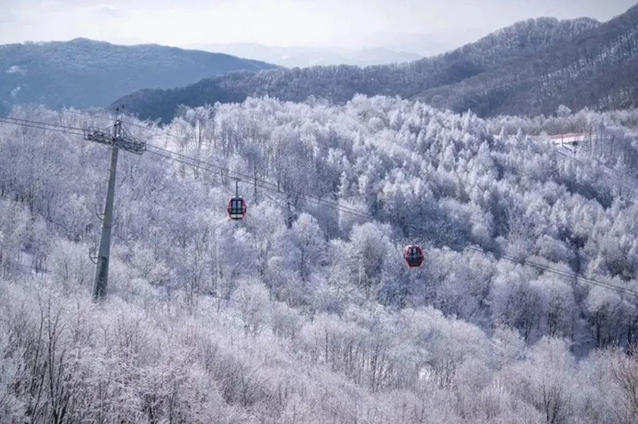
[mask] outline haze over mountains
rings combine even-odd
[[[635,105],[636,76],[636,47],[638,43],[638,6],[634,6],[624,14],[605,23],[586,18],[562,21],[552,18],[540,18],[518,23],[451,52],[405,64],[361,68],[350,66],[308,68],[300,70],[281,69],[259,73],[242,73],[210,78],[184,88],[166,91],[158,90],[143,90],[124,97],[116,102],[126,104],[141,117],[171,119],[178,105],[198,106],[209,103],[243,101],[246,97],[269,95],[283,100],[302,101],[311,96],[322,97],[336,103],[345,103],[358,93],[369,95],[398,95],[404,98],[423,99],[439,107],[462,111],[470,108],[483,117],[502,113],[551,114],[561,102],[573,109],[588,107],[606,109]]]
[[[384,47],[380,47],[360,49],[337,50],[314,47],[276,47],[253,43],[239,43],[235,44],[220,44],[198,45],[199,49],[212,52],[220,52],[243,58],[249,58],[275,64],[289,68],[300,67],[341,65],[365,66],[407,62],[420,59],[422,56],[416,53],[396,50]]]
[[[242,59],[223,54],[189,50],[153,45],[123,46],[84,39],[76,39],[68,42],[59,42],[12,44],[0,46],[0,112],[18,104],[42,104],[50,108],[71,107],[81,108],[106,106],[118,97],[142,88],[168,88],[186,85],[205,77],[241,70],[257,71],[274,68],[276,66],[257,61]]]

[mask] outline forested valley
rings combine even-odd
[[[125,116],[124,122],[132,136],[172,153],[165,155],[120,153],[108,292],[105,302],[95,304],[91,297],[95,268],[87,252],[97,244],[110,149],[49,127],[0,125],[0,421],[47,423],[631,423],[638,422],[638,359],[632,354],[638,326],[638,207],[636,200],[638,169],[638,110],[572,112],[564,105],[554,114],[532,118],[504,116],[484,119],[471,112],[459,114],[392,97],[358,95],[341,105],[314,98],[296,104],[262,96],[238,103],[178,109],[175,119],[164,127]],[[66,128],[108,127],[112,119],[76,111],[53,111],[40,107],[14,107],[11,117]],[[229,221],[225,209],[237,178],[249,210],[243,223]],[[573,155],[562,154],[549,136],[570,133],[588,134]],[[406,268],[402,248],[412,243],[423,245],[426,261],[421,269]],[[208,166],[189,166],[186,157]]]

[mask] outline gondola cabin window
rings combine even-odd
[[[227,208],[228,217],[232,220],[243,220],[245,217],[247,211],[247,207],[246,203],[242,197],[232,197],[229,201]]]
[[[408,267],[413,268],[417,268],[421,267],[424,261],[424,256],[422,248],[420,246],[412,245],[408,245],[405,250],[405,260]]]

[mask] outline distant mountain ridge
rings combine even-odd
[[[416,97],[435,106],[459,111],[470,109],[482,115],[507,114],[552,114],[562,103],[577,111],[586,107],[600,109],[638,107],[638,4],[618,17],[578,36],[560,41],[551,47],[510,62],[506,66],[483,73],[455,84],[425,90]]]
[[[240,43],[236,44],[220,44],[200,45],[196,47],[202,50],[214,52],[223,52],[234,56],[255,59],[290,68],[296,67],[327,66],[343,64],[357,66],[366,66],[396,63],[402,63],[417,60],[424,56],[418,54],[385,48],[350,49],[346,51],[312,47],[275,47],[252,43]]]
[[[355,94],[400,96],[404,98],[413,98],[421,95],[429,90],[451,85],[502,67],[514,61],[544,51],[557,43],[597,30],[602,25],[598,21],[586,18],[563,21],[552,18],[540,18],[524,21],[498,31],[479,40],[448,53],[404,64],[365,67],[343,66],[319,67],[292,70],[282,69],[257,73],[235,73],[220,77],[209,78],[187,87],[170,90],[142,90],[118,100],[143,118],[160,118],[166,121],[171,119],[178,105],[196,106],[208,103],[241,101],[250,96],[269,96],[292,101],[302,101],[311,96],[326,98],[336,103],[343,103],[351,99]]]
[[[14,105],[32,103],[43,104],[50,108],[106,106],[121,96],[142,88],[168,88],[187,85],[206,77],[241,70],[257,71],[276,68],[276,66],[262,62],[237,58],[229,55],[182,49],[151,44],[147,45],[124,46],[80,38],[65,42],[29,43],[0,45],[0,109],[8,109]]]

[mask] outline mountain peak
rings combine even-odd
[[[73,45],[113,45],[113,44],[105,41],[95,40],[87,38],[79,37],[80,38],[75,38],[67,42],[59,42],[62,43],[67,43]]]

